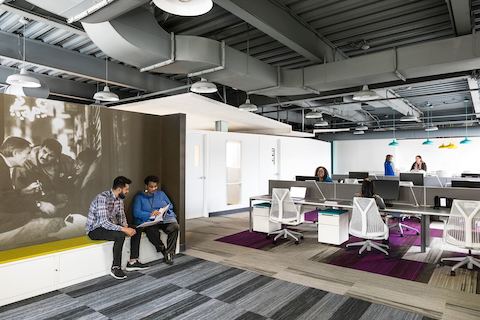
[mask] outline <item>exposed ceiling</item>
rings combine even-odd
[[[360,122],[387,130],[391,127],[395,116],[397,129],[420,130],[428,120],[446,127],[473,125],[480,114],[480,103],[477,78],[474,67],[449,68],[434,70],[405,78],[400,67],[396,76],[370,78],[341,61],[358,61],[358,67],[373,54],[380,53],[378,66],[372,65],[371,74],[385,72],[382,57],[388,57],[392,51],[396,65],[403,66],[410,64],[403,56],[417,45],[435,60],[440,45],[427,45],[450,39],[469,42],[464,36],[472,36],[472,30],[480,28],[480,0],[261,0],[214,0],[215,4],[211,11],[199,17],[183,17],[171,15],[148,3],[144,5],[152,12],[160,27],[166,31],[178,35],[197,36],[223,42],[229,47],[254,58],[265,67],[281,68],[274,72],[271,87],[267,91],[247,89],[235,85],[224,76],[212,78],[225,89],[210,97],[237,106],[245,100],[245,91],[250,92],[252,101],[260,106],[258,114],[291,124],[295,129],[309,131],[314,129],[315,119],[305,119],[304,115],[314,107],[323,112],[332,129],[354,127]],[[197,76],[188,78],[185,73],[141,72],[139,67],[108,57],[91,39],[79,22],[68,23],[66,18],[33,5],[34,1],[14,0],[0,5],[0,83],[21,65],[21,39],[23,35],[28,39],[26,52],[27,68],[48,84],[54,97],[87,102],[104,80],[105,58],[109,61],[109,87],[123,98],[158,96],[188,91],[185,85],[197,80]],[[360,89],[362,80],[381,95],[380,101],[359,103],[351,100],[352,93]],[[356,79],[320,89],[322,85],[309,84],[316,73],[327,80],[351,70]],[[411,124],[402,123],[397,119],[409,113],[419,114],[421,121]],[[291,79],[304,84],[302,89],[282,83]],[[18,21],[22,16],[30,20],[23,31],[23,25]],[[439,64],[444,63],[440,56]]]

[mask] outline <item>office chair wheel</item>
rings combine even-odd
[[[298,245],[299,243],[298,239],[296,242],[295,240],[295,245]]]
[[[303,234],[300,238],[301,239],[303,240],[304,238]]]
[[[270,239],[271,237],[268,233],[266,236],[266,239]]]
[[[382,240],[382,243],[388,245],[389,244],[389,240],[387,238],[386,240]]]
[[[436,268],[439,268],[444,266],[444,263],[440,261],[440,263],[439,261],[436,265]]]
[[[419,235],[421,234],[418,232],[416,232],[417,237]]]
[[[404,237],[404,234],[400,234],[400,237]]]
[[[272,242],[274,245],[277,244],[277,240],[273,240]]]
[[[451,276],[455,276],[456,274],[456,272],[455,271],[451,271],[450,274]]]

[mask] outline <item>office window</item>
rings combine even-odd
[[[226,177],[227,191],[227,205],[232,205],[239,204],[241,201],[241,142],[237,141],[226,141],[226,167],[227,173]]]

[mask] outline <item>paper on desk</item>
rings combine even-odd
[[[159,209],[160,214],[156,216],[151,216],[149,220],[137,226],[137,228],[140,227],[146,227],[150,226],[163,222],[163,217],[164,213],[168,210],[169,206],[169,204],[166,205],[166,206]]]

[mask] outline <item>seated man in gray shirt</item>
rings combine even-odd
[[[132,237],[136,232],[135,229],[128,227],[127,220],[125,214],[123,200],[128,193],[131,180],[122,176],[114,178],[112,189],[98,194],[92,202],[90,206],[86,226],[86,231],[89,237],[93,240],[105,240],[114,241],[113,252],[113,262],[111,270],[111,275],[117,279],[125,279],[126,275],[121,269],[121,262],[123,245],[126,236]],[[146,266],[137,261],[133,270],[145,269]]]

